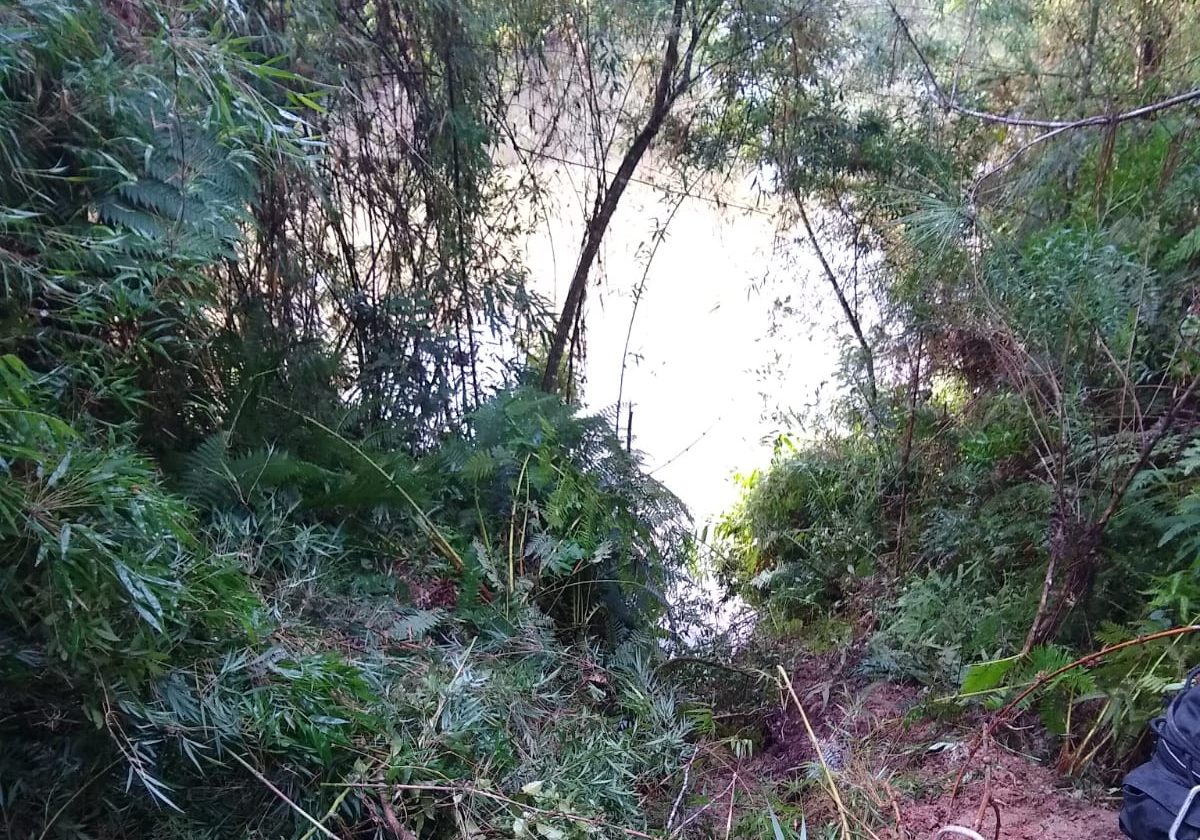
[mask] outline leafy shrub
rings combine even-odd
[[[510,826],[507,797],[548,809],[535,831],[581,835],[588,819],[644,826],[641,797],[679,767],[691,734],[674,695],[654,674],[658,653],[648,639],[631,634],[621,647],[559,642],[554,623],[530,602],[538,590],[578,573],[528,567],[533,585],[502,589],[504,577],[488,571],[494,602],[464,598],[471,571],[464,568],[456,611],[405,604],[402,586],[378,586],[389,568],[378,561],[396,530],[377,511],[398,508],[393,493],[382,493],[369,513],[333,528],[320,518],[355,472],[322,469],[331,491],[318,490],[311,470],[270,458],[206,456],[222,479],[188,484],[208,506],[196,510],[165,490],[158,473],[113,430],[74,428],[53,417],[47,387],[14,358],[4,357],[0,385],[0,546],[7,555],[0,618],[7,653],[0,661],[0,731],[8,748],[0,759],[6,821],[19,834],[40,831],[49,812],[63,831],[158,833],[164,830],[197,831],[232,820],[274,837],[310,827],[252,773],[268,778],[295,803],[353,830],[385,824],[398,809],[420,837],[457,836],[463,824]],[[614,553],[654,550],[655,522],[634,519],[637,495],[581,454],[597,450],[553,450],[544,443],[520,456],[549,470],[519,506],[483,519],[483,533],[513,533],[527,521],[542,541],[574,539],[595,549],[607,535]],[[625,507],[583,527],[578,511],[562,519],[533,505],[553,503],[564,480],[592,488],[593,500],[626,499]],[[492,486],[447,472],[442,496]],[[246,486],[249,463],[279,479]],[[38,777],[62,780],[47,790],[33,783]],[[389,783],[416,786],[391,794]],[[560,431],[575,422],[560,414]]]
[[[153,467],[112,430],[77,430],[52,417],[45,389],[14,356],[0,358],[5,373],[0,378],[0,534],[7,558],[3,602],[6,623],[38,643],[42,658],[66,678],[101,671],[135,683],[159,670],[154,660],[176,642],[199,631],[192,620],[210,618],[213,632],[227,623],[222,611],[207,612],[206,603],[243,604],[248,593],[238,590],[222,564],[207,568],[207,560],[194,535],[192,514],[180,500],[165,492]]]
[[[880,627],[871,639],[865,668],[897,678],[914,679],[928,684],[957,685],[964,664],[980,659],[990,659],[1020,651],[1036,606],[1036,573],[1009,573],[996,580],[997,573],[985,563],[976,562],[947,572],[931,571],[902,588],[894,603],[881,610]]]
[[[79,409],[113,421],[141,417],[157,427],[158,439],[191,437],[182,427],[189,402],[207,391],[204,379],[195,375],[196,346],[208,331],[206,311],[216,294],[209,268],[234,254],[254,200],[259,164],[280,153],[298,154],[294,132],[257,83],[268,74],[281,85],[298,81],[222,28],[217,7],[203,3],[173,16],[150,3],[139,25],[148,30],[137,48],[124,39],[125,25],[99,3],[36,0],[0,8],[0,23],[7,35],[0,44],[0,156],[6,163],[0,183],[0,275],[5,301],[5,339],[14,341],[24,361],[37,371],[57,373],[59,394]],[[143,398],[151,386],[157,390],[155,401]]]
[[[192,514],[181,501],[164,490],[155,470],[114,430],[73,428],[53,418],[47,389],[14,357],[3,357],[0,390],[0,545],[6,557],[0,601],[0,629],[16,655],[4,657],[5,721],[16,727],[6,775],[18,786],[56,763],[32,733],[60,718],[73,733],[59,773],[96,773],[97,731],[112,740],[108,747],[126,758],[128,771],[152,794],[165,799],[165,787],[152,773],[155,738],[142,738],[121,725],[118,709],[172,669],[171,660],[188,656],[184,651],[223,646],[224,636],[240,636],[257,625],[258,602],[237,567],[207,553],[194,534]]]
[[[690,518],[680,500],[642,470],[637,456],[626,451],[603,416],[581,416],[554,396],[522,389],[501,394],[480,408],[471,418],[471,434],[450,442],[421,466],[422,474],[439,476],[438,500],[458,533],[475,535],[471,555],[500,591],[512,592],[518,584],[529,586],[533,597],[565,627],[589,627],[613,644],[641,628],[651,626],[667,612],[666,593],[683,568],[691,553]]]
[[[883,541],[877,516],[877,489],[873,482],[875,463],[866,449],[858,449],[851,439],[799,450],[778,448],[770,467],[743,479],[743,500],[718,524],[717,535],[726,545],[717,566],[720,578],[758,604],[769,597],[789,610],[803,609],[805,605],[827,605],[839,599],[843,578],[868,575]]]

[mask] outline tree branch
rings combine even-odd
[[[1172,428],[1179,412],[1190,399],[1200,384],[1200,375],[1196,375],[1187,387],[1173,402],[1166,413],[1155,423],[1143,445],[1137,460],[1125,474],[1121,482],[1115,489],[1106,508],[1097,521],[1098,526],[1102,531],[1116,512],[1137,475],[1144,469],[1157,446]]]
[[[892,1],[888,0],[888,4],[903,34],[920,61],[937,98],[946,109],[984,121],[1012,126],[1041,128],[1050,130],[1047,134],[1034,140],[1029,146],[1068,130],[1092,126],[1111,125],[1148,117],[1160,111],[1200,100],[1200,88],[1196,88],[1159,101],[1123,112],[1097,114],[1073,120],[1041,119],[994,113],[966,107],[960,104],[943,90],[924,54],[912,34],[905,20]]]
[[[650,112],[645,123],[627,150],[611,183],[604,192],[603,198],[587,226],[583,246],[548,351],[546,365],[541,385],[543,391],[555,392],[558,386],[559,370],[575,323],[581,310],[591,268],[598,254],[601,243],[622,196],[638,165],[658,133],[673,104],[689,85],[687,76],[676,84],[674,77],[680,61],[679,46],[685,0],[675,0],[661,68],[656,85]],[[688,47],[688,64],[698,39],[694,37]]]
[[[868,410],[873,420],[879,420],[876,414],[878,398],[876,375],[874,364],[874,354],[862,328],[858,314],[847,298],[836,275],[825,256],[808,217],[802,197],[797,190],[793,189],[793,194],[803,226],[812,245],[827,281],[833,290],[845,317],[863,353],[866,369]]]

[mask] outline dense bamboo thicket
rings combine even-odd
[[[819,773],[738,786],[779,661],[797,645],[858,651],[857,674],[932,687],[938,716],[1003,702],[1044,674],[1064,671],[1032,698],[1064,774],[1109,780],[1139,749],[1145,722],[1200,650],[1187,634],[1163,634],[1075,668],[1062,668],[1095,648],[1195,624],[1200,606],[1200,301],[1200,12],[1190,0],[918,3],[805,0],[475,3],[446,0],[19,0],[0,7],[0,825],[11,838],[272,837],[525,838],[833,835],[875,837],[889,811],[829,812],[811,798],[838,785],[818,746]],[[805,328],[805,294],[834,305],[843,355],[837,392],[780,437],[770,466],[746,475],[742,501],[699,541],[683,504],[648,473],[608,418],[579,412],[593,271],[628,184],[651,158],[661,176],[710,185],[751,177],[785,238],[810,252],[813,275],[792,277],[775,305],[780,331]],[[547,169],[565,160],[583,173],[582,238],[562,301],[547,301],[521,259],[523,239],[546,211]],[[755,629],[715,626],[693,579],[707,571],[755,611]],[[723,788],[729,813],[709,812]]]

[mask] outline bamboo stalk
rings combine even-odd
[[[309,822],[317,830],[332,840],[342,840],[339,836],[330,830],[314,817],[294,802],[282,791],[271,782],[256,769],[236,753],[231,751],[227,753],[256,777],[259,781],[297,813]]]
[[[807,735],[815,751],[831,796],[838,811],[841,827],[841,834],[842,840],[851,840],[848,814],[832,772],[824,756],[820,743],[816,737],[804,708],[795,691],[789,676],[780,664],[777,668],[781,682],[800,714]]]

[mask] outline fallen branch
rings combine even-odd
[[[1039,677],[994,715],[985,730],[986,735],[991,735],[1017,707],[1022,702],[1046,684],[1075,668],[1093,664],[1108,655],[1121,650],[1142,645],[1165,638],[1170,638],[1200,631],[1200,625],[1189,625],[1154,633],[1108,646],[1078,659],[1071,663]]]
[[[1076,668],[1094,664],[1105,657],[1118,651],[1147,644],[1158,640],[1177,637],[1200,631],[1200,624],[1194,624],[1149,634],[1104,647],[1055,670],[1041,675],[1031,683],[1013,699],[992,716],[974,743],[956,777],[952,790],[951,799],[956,797],[966,770],[970,763],[984,743],[988,741],[1019,705],[1043,687],[1060,676]]]
[[[699,808],[683,820],[677,828],[667,836],[668,840],[672,840],[682,833],[683,829],[707,811],[717,802],[723,797],[725,792],[722,792],[718,797],[711,797]],[[726,792],[730,791],[733,787],[736,781],[736,773],[726,789]]]
[[[688,787],[690,774],[692,767],[699,755],[699,749],[695,747],[691,757],[685,767],[681,786],[675,798],[665,826],[665,829],[669,834],[674,823],[680,807]]]
[[[777,668],[780,681],[799,712],[808,738],[815,751],[831,796],[837,809],[841,825],[841,837],[845,840],[850,840],[851,836],[847,811],[841,797],[831,770],[825,758],[820,744],[815,735],[803,706],[796,693],[787,673],[780,664]]]
[[[405,790],[475,795],[518,807],[523,810],[543,815],[558,817],[600,828],[607,828],[643,840],[661,840],[654,835],[634,829],[614,824],[598,818],[547,809],[520,802],[504,795],[468,785],[408,784],[382,782],[378,783],[363,782],[357,783],[329,783],[332,785],[368,789],[382,789]]]
[[[977,110],[963,106],[946,94],[903,17],[892,0],[888,0],[888,4],[905,38],[916,54],[922,65],[937,98],[946,109],[987,122],[1019,127],[1032,127],[1058,131],[1094,126],[1107,126],[1147,117],[1164,110],[1200,100],[1200,87],[1125,112],[1097,114],[1073,120],[1029,118]]]
[[[655,669],[656,674],[672,669],[677,665],[689,663],[722,670],[752,678],[758,677],[755,673],[721,661],[695,656],[679,656],[670,659],[658,665]]]
[[[309,822],[317,830],[332,840],[341,840],[338,835],[330,830],[314,817],[294,802],[282,791],[255,768],[233,751],[227,753],[252,774],[259,781],[293,810]]]
[[[1031,118],[978,110],[961,105],[954,97],[946,94],[903,17],[892,0],[888,0],[889,7],[902,33],[921,63],[936,98],[946,110],[987,122],[1014,127],[1041,128],[1045,131],[1018,147],[1012,155],[977,178],[973,186],[977,187],[981,182],[1014,164],[1022,155],[1034,146],[1069,131],[1088,127],[1105,126],[1113,128],[1122,123],[1147,118],[1161,111],[1200,101],[1200,88],[1194,88],[1159,101],[1121,112],[1096,114],[1072,120]]]
[[[736,769],[735,770],[730,788],[729,806],[727,812],[725,828],[724,840],[729,840],[732,829],[734,808],[736,799],[736,790],[738,778]]]

